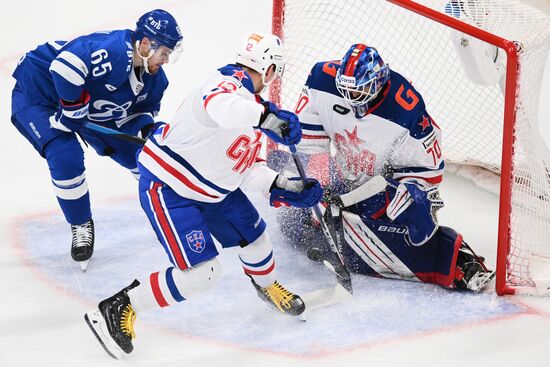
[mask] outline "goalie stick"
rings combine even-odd
[[[328,242],[331,252],[337,260],[333,264],[324,259],[323,264],[337,275],[337,280],[340,285],[351,294],[353,293],[351,278],[349,271],[345,265],[340,249],[323,217],[319,204],[312,207],[314,213]],[[290,145],[289,148],[301,179],[305,186],[307,177],[302,164],[297,154],[297,151],[295,145]]]

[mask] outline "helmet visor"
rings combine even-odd
[[[151,41],[151,51],[150,56],[157,58],[164,63],[168,63],[173,64],[179,59],[183,51],[182,42],[177,42],[173,50],[161,44],[156,41]]]

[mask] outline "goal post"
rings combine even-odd
[[[443,132],[445,160],[455,164],[472,166],[493,172],[500,178],[496,289],[498,294],[550,294],[550,153],[539,131],[538,111],[542,77],[550,43],[550,19],[543,13],[518,0],[339,0],[273,0],[273,33],[283,39],[287,53],[287,65],[282,82],[271,86],[270,98],[291,110],[313,64],[319,61],[339,59],[351,44],[361,42],[376,47],[386,62],[413,82],[423,96],[428,110]]]

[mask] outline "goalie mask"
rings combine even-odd
[[[159,56],[163,62],[170,63],[176,62],[182,52],[182,36],[181,31],[176,21],[172,15],[165,11],[160,9],[156,9],[147,13],[140,17],[136,23],[136,28],[134,32],[135,46],[138,54],[143,61],[144,65],[145,71],[149,72],[148,67],[148,61],[155,54]],[[149,51],[147,55],[142,55],[139,51],[139,47],[140,43],[144,37],[148,38],[150,42]]]
[[[252,33],[247,38],[242,47],[237,51],[236,58],[236,63],[246,66],[260,73],[262,77],[262,81],[264,85],[269,85],[277,78],[281,78],[283,74],[285,66],[283,45],[281,40],[276,36],[270,34],[256,33]],[[275,65],[275,72],[273,77],[266,81],[266,73],[271,65]]]
[[[389,66],[385,64],[375,48],[367,46],[363,44],[354,44],[349,49],[341,61],[341,65],[336,75],[335,81],[337,89],[346,101],[353,107],[363,106],[375,98],[389,80],[390,72]]]

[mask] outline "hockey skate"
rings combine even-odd
[[[252,282],[260,298],[271,307],[281,312],[293,316],[300,316],[305,310],[305,304],[299,296],[291,292],[286,289],[276,281],[270,286],[265,288],[258,285],[251,279]]]
[[[463,242],[462,246],[459,250],[457,258],[457,269],[454,282],[457,289],[468,290],[475,292],[479,292],[484,287],[495,277],[495,271],[487,269],[484,264],[484,258],[475,256],[471,251],[471,249]]]
[[[133,283],[116,294],[100,302],[97,309],[86,313],[84,317],[88,325],[97,339],[109,356],[119,360],[123,352],[127,354],[131,353],[133,349],[132,339],[135,339],[134,326],[136,315],[131,305],[127,292],[131,289],[137,287],[140,283],[135,279]]]
[[[71,253],[71,257],[78,262],[82,270],[86,271],[90,259],[93,253],[94,247],[94,224],[92,218],[88,221],[79,225],[71,225],[72,236]]]

